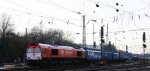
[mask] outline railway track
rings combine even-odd
[[[137,62],[133,62],[135,63],[131,63],[119,64],[114,64],[102,66],[65,66],[61,67],[57,66],[58,67],[52,67],[38,68],[39,67],[32,68],[28,66],[24,65],[25,66],[16,66],[15,68],[9,69],[1,69],[4,71],[136,71],[134,70],[139,71],[145,71],[143,70],[148,71],[150,70],[150,63],[147,63],[143,65],[144,64]]]
[[[89,67],[74,67],[70,68],[66,67],[58,68],[48,68],[38,69],[40,68],[35,69],[34,67],[34,69],[30,68],[32,69],[20,70],[21,71],[127,71],[131,70],[129,71],[139,70],[140,69],[141,70],[142,68],[142,71],[145,69],[148,69],[150,70],[150,66],[149,69],[148,66],[134,65],[127,65],[123,66],[103,66]]]

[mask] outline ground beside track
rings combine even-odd
[[[2,70],[3,71],[150,71],[150,61],[147,61],[146,64],[141,63],[143,62],[138,61],[134,62],[136,61],[133,62],[123,63],[112,64],[100,66],[81,66],[83,67],[79,66],[72,66],[58,67],[51,67],[47,68],[49,67],[44,68],[40,68],[36,67],[37,68],[32,68],[28,66],[25,64],[16,65],[16,66],[15,68],[5,69],[4,67],[0,67],[0,71]]]

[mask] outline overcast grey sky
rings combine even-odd
[[[71,38],[77,43],[82,43],[82,14],[83,16],[84,14],[86,18],[86,22],[87,44],[91,44],[93,43],[92,34],[88,34],[93,32],[93,22],[95,26],[95,32],[96,32],[95,36],[95,40],[98,46],[99,44],[99,39],[100,41],[99,32],[101,26],[104,25],[105,35],[106,35],[106,26],[108,23],[109,30],[108,28],[109,34],[109,40],[119,48],[119,46],[121,50],[125,50],[125,45],[129,45],[129,51],[131,52],[135,52],[142,53],[142,35],[143,31],[145,31],[147,36],[147,44],[148,48],[147,48],[146,52],[149,53],[150,39],[149,29],[146,28],[150,28],[149,25],[150,20],[149,11],[149,0],[0,0],[0,9],[1,7],[0,13],[5,12],[11,15],[12,20],[15,25],[15,31],[24,34],[25,28],[28,28],[29,31],[33,26],[38,26],[40,27],[39,23],[42,21],[43,29],[45,31],[50,28],[64,30],[65,33],[70,35],[71,33]],[[120,32],[116,34],[116,44],[115,41],[115,34],[113,34],[117,31],[127,31],[125,32]],[[116,9],[119,9],[119,12],[116,12]],[[96,22],[90,21],[92,20],[97,20]],[[138,30],[142,28],[146,29],[144,30]],[[81,33],[81,34],[78,35],[74,33]],[[100,5],[98,6],[100,7],[96,7],[96,4]],[[120,4],[117,7],[116,3]]]

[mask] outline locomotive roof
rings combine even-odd
[[[86,49],[89,50],[95,50],[100,51],[100,49],[88,48],[82,48],[86,50]]]
[[[44,46],[46,49],[46,47],[49,48],[50,47],[51,48],[64,49],[70,49],[68,50],[76,49],[70,46],[60,46],[47,44],[43,44],[39,43],[40,46]]]
[[[86,51],[82,48],[75,48],[80,51]]]
[[[48,44],[43,44],[39,43],[40,46],[50,47],[54,47],[52,45]]]
[[[69,50],[76,49],[70,46],[56,46],[59,48],[69,49],[71,49]]]

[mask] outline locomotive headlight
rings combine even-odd
[[[36,58],[40,60],[40,57],[38,57]]]
[[[30,60],[32,58],[29,57],[26,59]]]

